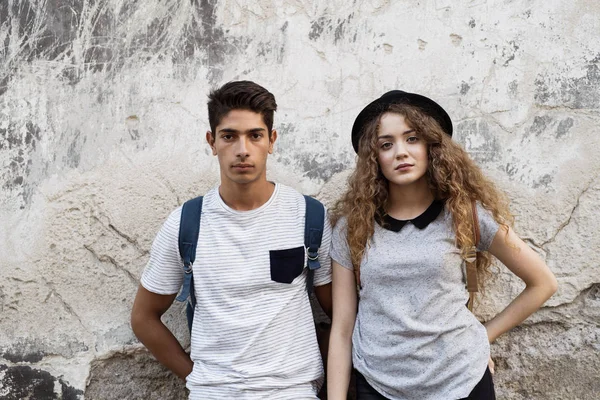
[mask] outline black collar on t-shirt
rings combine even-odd
[[[399,220],[392,217],[385,213],[381,218],[376,218],[377,223],[385,229],[395,232],[399,232],[404,225],[409,222],[411,223],[419,229],[424,229],[439,216],[444,207],[444,202],[440,200],[435,200],[422,214],[411,220]]]

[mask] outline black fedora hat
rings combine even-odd
[[[378,116],[388,110],[389,106],[393,104],[406,104],[420,108],[426,114],[434,118],[439,124],[444,132],[451,136],[453,132],[452,122],[449,116],[441,106],[432,100],[424,96],[399,90],[394,90],[386,93],[366,106],[358,115],[353,125],[352,132],[352,144],[354,149],[358,154],[358,145],[360,137],[364,134],[364,126]]]

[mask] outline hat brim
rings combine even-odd
[[[386,93],[366,106],[358,115],[353,125],[352,132],[352,144],[356,153],[358,153],[358,143],[364,132],[365,125],[380,115],[388,110],[390,105],[395,104],[406,104],[420,108],[426,114],[431,116],[437,121],[444,132],[452,137],[453,129],[452,122],[446,111],[438,104],[432,100],[424,96],[418,94],[405,92],[399,90],[395,90]]]

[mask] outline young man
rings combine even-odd
[[[158,360],[186,382],[192,399],[314,399],[323,379],[323,371],[306,284],[306,264],[304,244],[305,198],[289,187],[266,181],[266,164],[278,134],[272,129],[274,112],[277,106],[273,95],[261,86],[249,81],[229,82],[210,94],[208,103],[210,130],[205,136],[220,165],[221,184],[204,195],[199,238],[193,272],[197,303],[191,333],[191,355],[187,354],[159,318],[171,305],[183,282],[183,265],[177,248],[181,206],[172,212],[157,235],[133,307],[131,321],[134,333]],[[331,272],[329,256],[331,229],[326,217],[319,255],[321,267],[314,272],[315,293],[326,314],[331,314]]]

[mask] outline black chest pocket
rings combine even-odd
[[[271,279],[276,282],[289,284],[302,273],[304,267],[305,253],[305,248],[301,246],[296,248],[277,250],[269,250],[270,260],[270,267]]]

